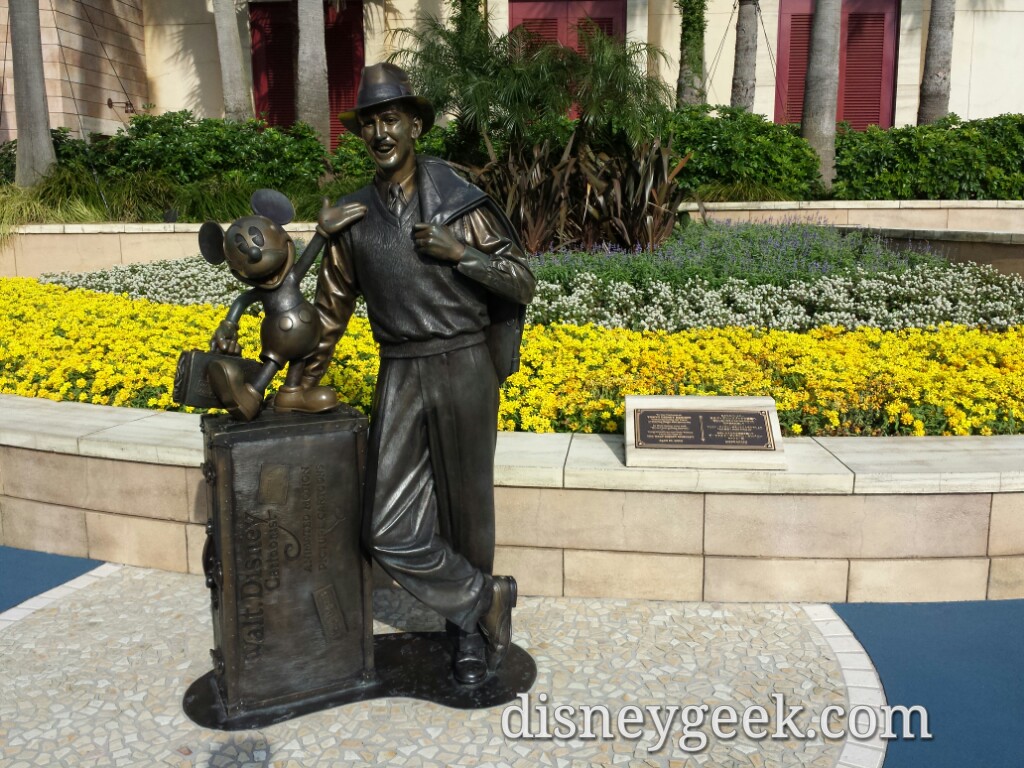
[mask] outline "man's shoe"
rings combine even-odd
[[[218,399],[234,418],[245,421],[252,421],[258,414],[263,402],[262,398],[252,385],[245,382],[241,368],[232,361],[214,360],[208,367],[207,375],[211,388]]]
[[[488,666],[491,671],[496,670],[501,664],[511,645],[511,613],[517,602],[517,584],[512,576],[492,576],[491,580],[492,598],[491,605],[479,620],[480,630],[488,644]]]
[[[273,400],[274,410],[278,412],[289,412],[318,413],[329,411],[338,405],[337,393],[329,387],[319,386],[309,388],[282,386],[278,390]]]
[[[486,679],[488,671],[484,638],[478,633],[467,634],[461,631],[454,640],[453,673],[456,681],[462,686],[473,687],[480,685]]]

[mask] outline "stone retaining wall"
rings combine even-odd
[[[942,201],[907,200],[903,201],[796,201],[749,203],[707,203],[702,206],[709,219],[739,222],[804,221],[882,229],[901,229],[905,230],[1015,233],[1021,236],[1015,242],[1024,244],[1024,201]],[[687,204],[682,207],[695,218],[700,216],[700,205]]]
[[[919,239],[938,240],[944,232],[956,233],[962,239],[976,233],[980,241],[1008,246],[1024,246],[1024,201],[802,201],[767,203],[710,203],[703,207],[709,219],[739,221],[788,221],[799,220],[913,233]],[[80,224],[27,225],[16,228],[12,238],[0,246],[0,277],[36,277],[45,272],[67,271],[82,272],[118,265],[198,256],[198,224],[149,224],[104,223]],[[298,222],[285,228],[295,236],[307,240],[314,234],[314,224]],[[695,218],[701,214],[696,204],[682,206]]]
[[[973,600],[1024,597],[1024,475],[1020,471],[1024,437],[926,439],[843,438],[786,440],[791,468],[786,490],[777,472],[770,482],[755,472],[647,470],[637,473],[620,463],[621,437],[502,434],[496,464],[497,572],[514,572],[525,594],[714,601],[896,601]],[[197,417],[0,397],[0,544],[198,574],[208,512]],[[689,477],[691,490],[665,490]],[[820,478],[845,476],[852,473],[849,485]],[[856,452],[876,445],[858,465]],[[876,461],[885,471],[876,472],[867,461]]]

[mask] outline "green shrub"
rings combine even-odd
[[[837,137],[835,197],[843,199],[1024,199],[1024,114],[1008,114],[992,118],[969,121],[950,115],[934,124],[882,130],[874,126],[863,132],[841,130]]]
[[[327,153],[310,127],[300,123],[286,129],[270,127],[264,122],[256,120],[237,122],[218,119],[199,119],[187,110],[158,115],[140,114],[134,116],[128,126],[97,146],[97,152],[107,174],[116,177],[138,173],[161,174],[179,185],[209,180],[233,173],[254,185],[284,190],[301,185],[313,184],[329,169]]]
[[[16,140],[0,143],[0,184],[9,184],[14,183],[16,167]]]
[[[812,199],[818,190],[818,160],[808,143],[798,136],[794,127],[775,124],[760,116],[735,107],[696,105],[676,110],[670,118],[668,129],[673,138],[673,147],[680,156],[692,151],[692,157],[679,178],[679,182],[700,196],[702,187],[710,185],[722,200],[722,191],[729,185],[744,199],[743,192],[756,192],[759,198],[771,195],[771,199]]]
[[[58,164],[63,165],[72,164],[86,166],[91,162],[91,150],[89,144],[84,140],[72,137],[69,129],[65,127],[50,130]],[[0,143],[0,184],[9,184],[14,182],[16,166],[17,140],[13,140]]]

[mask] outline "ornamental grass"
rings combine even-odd
[[[535,431],[621,432],[625,394],[767,395],[775,398],[786,435],[927,434],[1006,434],[1024,432],[1024,325],[997,332],[954,325],[896,331],[823,327],[800,333],[734,327],[673,333],[565,325],[527,327],[522,353],[522,369],[506,382],[498,421],[502,430]],[[24,396],[179,411],[170,399],[175,365],[180,350],[205,347],[225,309],[206,306],[176,306],[38,283],[24,278],[0,279],[0,300],[7,311],[0,320],[0,392]],[[377,370],[376,350],[365,319],[353,318],[325,382],[337,388],[341,400],[368,412]],[[258,317],[244,316],[239,336],[246,356],[258,355]]]

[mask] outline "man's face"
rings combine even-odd
[[[358,118],[361,124],[361,137],[365,143],[375,164],[385,177],[400,177],[411,171],[415,163],[415,140],[420,136],[422,128],[422,120],[395,105],[386,105],[378,109],[358,112]]]

